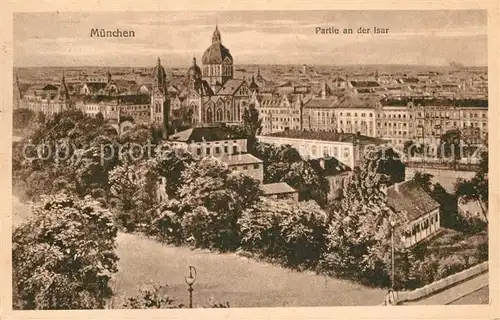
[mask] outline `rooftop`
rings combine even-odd
[[[413,180],[409,180],[390,186],[387,190],[387,205],[398,212],[405,212],[410,222],[426,214],[439,207],[439,204]]]
[[[305,109],[306,108],[331,108],[335,107],[336,98],[328,98],[324,99],[318,98],[312,98],[304,104]]]
[[[344,142],[353,143],[357,138],[361,144],[384,144],[388,142],[382,139],[361,135],[354,134],[350,133],[326,132],[322,131],[308,131],[288,130],[286,131],[278,132],[266,135],[264,136],[277,137],[290,138],[301,139],[314,140],[329,141]]]
[[[323,176],[334,176],[342,173],[351,171],[351,168],[338,160],[334,157],[327,157],[323,158],[320,158],[309,160],[309,162],[314,169],[318,172],[322,173]]]
[[[261,189],[264,195],[272,195],[288,193],[293,193],[297,192],[295,189],[290,186],[285,182],[280,182],[276,183],[264,184],[261,185]]]
[[[248,153],[243,154],[229,155],[224,155],[218,158],[222,161],[230,166],[235,165],[253,164],[262,163],[264,162],[260,159]]]
[[[465,107],[469,107],[488,108],[488,99],[437,99],[433,98],[431,99],[386,99],[381,101],[383,106],[405,106],[412,101],[415,106],[421,105],[422,106],[448,106]]]
[[[377,87],[381,85],[378,82],[374,81],[350,81],[351,85],[356,88],[367,87]]]
[[[218,126],[216,127],[196,127],[185,130],[174,134],[169,136],[169,140],[173,141],[186,142],[218,141],[223,140],[246,139],[246,137],[233,131],[233,130],[227,127]]]
[[[217,95],[234,95],[235,92],[240,88],[243,83],[245,83],[245,80],[239,79],[231,79],[227,81],[226,81],[219,91],[217,91]]]

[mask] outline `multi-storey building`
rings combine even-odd
[[[21,96],[22,98],[20,105],[23,108],[27,108],[36,113],[42,113],[46,116],[51,117],[56,114],[68,109],[70,106],[70,98],[63,73],[60,86],[56,86],[51,84],[41,85],[35,85],[29,88],[25,94]]]
[[[199,158],[207,156],[213,156],[218,157],[242,154],[247,152],[247,141],[245,137],[236,133],[228,128],[223,126],[213,127],[205,126],[207,127],[200,126],[182,131],[169,136],[168,140],[173,143],[174,148],[181,148],[191,153],[194,157]]]
[[[300,95],[296,96],[283,94],[279,96],[264,95],[260,96],[254,93],[249,103],[253,103],[260,114],[262,121],[262,134],[265,134],[287,130],[302,130],[301,120],[302,122],[302,103]]]
[[[294,131],[290,131],[279,132],[267,135],[263,135],[257,136],[257,139],[262,142],[278,145],[290,145],[298,151],[302,158],[307,159],[314,159],[328,157],[332,156],[351,168],[357,166],[367,148],[387,143],[385,140],[361,135],[359,133],[355,134],[328,132]]]
[[[390,141],[392,145],[399,146],[403,146],[405,141],[412,139],[415,135],[416,127],[413,110],[407,106],[388,106],[386,105],[379,108],[376,113],[376,136]]]
[[[338,129],[335,105],[337,101],[337,97],[328,97],[324,98],[311,98],[305,101],[303,105],[303,110],[302,129],[312,131],[334,131]]]

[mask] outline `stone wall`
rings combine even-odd
[[[409,301],[418,300],[443,290],[452,286],[458,283],[488,271],[488,262],[486,261],[470,268],[449,276],[434,282],[425,286],[412,291],[406,291],[398,292],[397,296],[398,302],[402,302]]]

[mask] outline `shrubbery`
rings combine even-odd
[[[123,308],[128,309],[164,309],[187,308],[185,304],[175,302],[175,300],[169,297],[166,293],[167,285],[160,286],[154,285],[139,289],[139,294],[131,297],[127,297],[123,304]],[[229,302],[221,303],[217,302],[215,299],[211,298],[206,306],[202,308],[229,308]]]
[[[13,274],[13,297],[15,309],[83,309],[104,308],[107,299],[113,294],[109,284],[112,274],[117,271],[117,257],[114,251],[117,232],[110,212],[88,197],[82,200],[62,194],[52,196],[42,197],[42,201],[33,207],[33,215],[24,223],[14,230],[12,250]]]
[[[320,258],[325,241],[326,214],[314,202],[304,203],[298,203],[293,201],[265,199],[253,208],[246,211],[238,221],[242,235],[242,249],[256,253],[264,257],[273,259],[288,267],[296,267],[315,268]]]

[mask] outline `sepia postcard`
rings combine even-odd
[[[499,319],[498,191],[497,148],[498,96],[498,3],[334,3],[280,2],[163,3],[94,2],[79,3],[11,1],[2,15],[2,101],[1,116],[2,216],[2,272],[1,317],[7,319],[129,318],[324,319]]]

